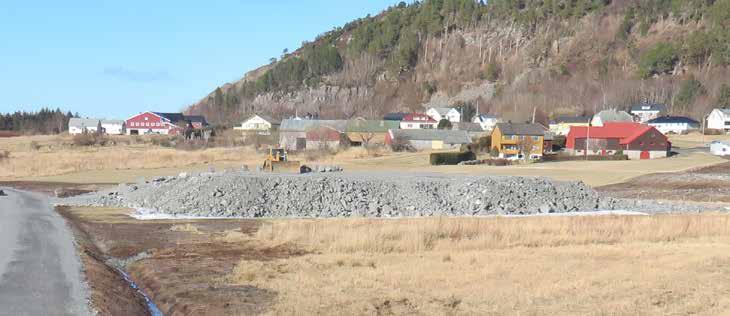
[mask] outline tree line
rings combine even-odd
[[[10,131],[22,134],[57,134],[68,130],[68,125],[70,118],[79,117],[78,113],[74,114],[70,112],[64,112],[57,108],[54,110],[47,108],[43,108],[39,111],[33,112],[17,111],[13,113],[0,114],[0,131]]]

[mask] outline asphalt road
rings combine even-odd
[[[88,290],[82,278],[82,267],[74,246],[72,234],[62,218],[52,210],[47,197],[37,194],[23,192],[2,188],[9,196],[0,196],[0,315],[91,315],[87,302]]]

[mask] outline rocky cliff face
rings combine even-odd
[[[250,72],[240,81],[226,85],[189,108],[188,112],[206,114],[213,122],[230,123],[255,111],[281,117],[306,113],[318,113],[321,117],[340,118],[362,117],[376,118],[387,112],[400,111],[420,111],[432,106],[476,106],[481,113],[497,113],[509,119],[520,120],[530,117],[535,109],[545,117],[552,115],[590,113],[606,108],[621,108],[643,100],[667,103],[672,113],[699,116],[713,106],[725,83],[729,81],[727,65],[706,56],[694,64],[685,56],[690,48],[686,43],[702,32],[711,33],[710,21],[703,16],[689,21],[680,13],[660,14],[652,20],[641,20],[632,14],[633,7],[625,1],[607,1],[607,5],[581,16],[563,19],[547,17],[534,23],[525,23],[515,19],[485,15],[472,25],[461,27],[452,26],[433,34],[414,33],[418,36],[413,65],[394,69],[391,57],[384,57],[376,51],[353,54],[347,45],[356,38],[357,30],[346,28],[330,41],[342,55],[342,66],[336,71],[323,75],[317,83],[271,90],[250,95],[250,87],[277,64],[269,65]],[[670,57],[672,70],[643,77],[637,74],[652,50],[659,42],[674,45],[675,56]],[[700,82],[702,89],[688,102],[676,103],[684,84],[691,79]],[[302,56],[300,49],[278,63]],[[374,19],[388,19],[388,12]]]

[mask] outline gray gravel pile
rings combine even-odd
[[[171,215],[218,217],[366,217],[398,217],[405,216],[523,214],[551,213],[606,210],[635,210],[659,207],[666,211],[666,206],[643,202],[602,197],[583,183],[553,181],[546,178],[529,177],[420,175],[388,174],[371,175],[359,174],[323,174],[289,175],[239,172],[192,175],[182,174],[178,177],[160,178],[147,182],[119,186],[114,189],[60,200],[57,204],[143,208]]]

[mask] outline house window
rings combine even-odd
[[[532,140],[535,141],[539,141],[539,136],[532,136]]]
[[[144,117],[144,120],[147,121],[148,121],[149,118],[148,117]]]

